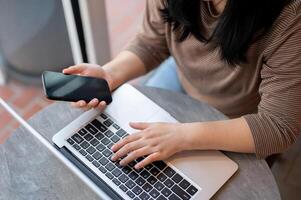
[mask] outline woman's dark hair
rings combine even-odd
[[[275,20],[279,15],[283,8],[290,0],[227,0],[223,13],[219,16],[217,24],[212,34],[209,38],[206,38],[201,31],[201,12],[202,0],[164,0],[164,8],[160,10],[163,20],[167,23],[171,24],[173,30],[177,35],[177,41],[182,42],[190,36],[192,35],[201,42],[208,43],[212,41],[213,48],[219,48],[220,52],[221,58],[231,65],[238,64],[246,62],[246,53],[251,43],[269,30]]]

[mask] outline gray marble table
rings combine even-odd
[[[74,175],[44,147],[22,127],[15,131],[10,139],[4,144],[0,146],[0,199],[10,200],[21,199],[71,199],[75,200],[79,199],[99,199],[86,185]],[[233,200],[240,199],[270,199],[275,200],[280,199],[279,191],[273,176],[267,164],[264,160],[257,160],[254,155],[249,154],[225,153],[239,165],[239,169],[233,177],[214,195],[213,199]],[[178,120],[181,122],[208,121],[225,119],[226,117],[222,114],[206,104],[202,103],[182,94],[175,93],[159,89],[143,87],[136,87],[143,93],[166,110]],[[61,102],[52,104],[31,118],[29,122],[33,127],[50,140],[54,134],[82,113],[82,111],[71,108],[68,103]]]

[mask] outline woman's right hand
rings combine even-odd
[[[109,87],[111,91],[114,89],[112,84],[113,80],[112,81],[112,76],[100,66],[95,64],[82,63],[77,65],[76,65],[63,69],[63,73],[66,74],[70,74],[77,75],[86,76],[105,79],[108,83]],[[99,100],[95,98],[90,101],[91,102],[86,102],[82,100],[75,102],[71,102],[72,106],[79,108],[88,109],[95,108],[97,107],[102,110],[105,108],[106,104],[104,101],[99,102]]]

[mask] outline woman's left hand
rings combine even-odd
[[[165,159],[169,157],[178,152],[185,150],[185,136],[188,136],[185,133],[185,129],[182,124],[178,123],[130,123],[130,126],[135,129],[139,130],[139,132],[131,134],[118,142],[112,146],[112,151],[116,153],[112,156],[112,160],[116,161],[122,158],[119,164],[124,166],[136,159],[143,156],[147,157],[135,165],[135,169],[139,169],[155,161]]]

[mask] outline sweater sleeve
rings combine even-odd
[[[165,24],[161,17],[159,9],[163,8],[163,0],[146,0],[146,7],[142,25],[141,29],[131,42],[126,46],[125,50],[130,51],[137,55],[141,59],[145,66],[148,71],[152,69],[157,66],[170,55],[166,40],[166,28],[167,24]]]
[[[258,158],[265,158],[265,157],[276,153],[280,153],[287,149],[290,145],[294,143],[301,131],[301,44],[301,15],[297,13],[297,16],[286,28],[282,33],[279,33],[279,40],[269,46],[269,55],[266,57],[261,70],[261,82],[259,88],[259,92],[261,96],[261,101],[258,107],[258,113],[244,116],[251,130],[255,145],[256,154]]]

